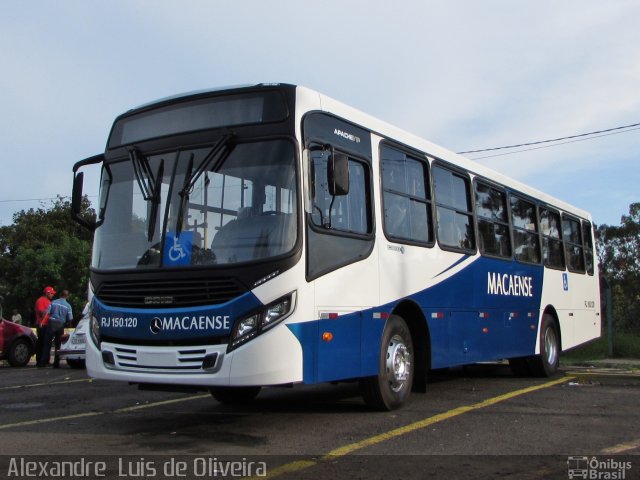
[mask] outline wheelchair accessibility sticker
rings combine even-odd
[[[191,257],[193,237],[193,232],[181,232],[177,237],[174,232],[167,232],[163,258],[164,265],[172,266],[189,265],[191,262]]]
[[[567,273],[563,273],[562,275],[563,281],[563,287],[564,291],[568,291],[569,289],[568,275]]]

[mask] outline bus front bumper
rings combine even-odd
[[[99,349],[91,339],[87,343],[87,372],[92,378],[124,381],[132,383],[146,383],[189,386],[256,386],[279,385],[301,382],[303,378],[303,363],[302,348],[298,340],[285,325],[281,325],[241,346],[235,350],[227,352],[227,345],[163,346],[140,346],[103,342]]]

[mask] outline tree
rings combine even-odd
[[[627,331],[640,331],[640,203],[634,203],[629,206],[629,214],[622,217],[620,226],[601,225],[598,229],[598,251],[601,274],[608,282],[612,290],[612,304],[614,321],[618,330]]]
[[[68,289],[72,295],[70,300],[76,317],[80,314],[86,301],[93,233],[73,222],[71,218],[71,206],[69,201],[60,196],[47,208],[31,209],[14,214],[12,225],[0,227],[0,295],[4,296],[5,312],[17,308],[26,320],[33,318],[33,306],[36,298],[40,296],[45,285],[52,285],[58,291]],[[85,197],[82,202],[82,213],[87,216],[96,215],[91,208],[89,200]]]

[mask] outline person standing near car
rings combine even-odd
[[[48,313],[51,302],[56,293],[53,287],[48,286],[44,288],[42,297],[38,298],[35,304],[35,324],[37,331],[36,354],[36,364],[41,364],[41,354],[43,350],[43,344],[45,336],[46,326]]]
[[[37,365],[39,367],[44,367],[49,364],[52,342],[55,346],[55,353],[53,367],[59,369],[59,351],[61,344],[61,338],[65,325],[70,324],[73,320],[72,307],[68,302],[69,290],[63,290],[58,299],[52,301],[50,305],[46,325],[45,334],[40,361]]]

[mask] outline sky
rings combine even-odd
[[[640,2],[629,0],[319,0],[177,0],[0,0],[0,18],[0,225],[11,225],[15,211],[49,206],[53,197],[70,195],[73,163],[103,151],[114,117],[143,103],[182,92],[240,84],[278,82],[305,85],[456,152],[553,139],[640,123]],[[638,126],[551,147],[478,153],[466,156],[592,213],[595,224],[618,225],[629,204],[640,201],[640,130]],[[85,193],[97,196],[97,183],[85,186]]]

